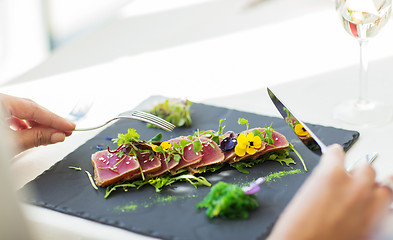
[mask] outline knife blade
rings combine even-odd
[[[267,87],[267,91],[273,103],[277,109],[288,125],[293,131],[296,135],[305,145],[309,149],[316,154],[320,155],[326,150],[326,146],[311,130],[307,125],[294,115],[294,114],[271,90]]]
[[[289,110],[289,108],[267,87],[267,92],[273,103],[277,109],[288,125],[293,131],[298,138],[304,143],[306,147],[316,154],[319,155],[326,151],[326,146],[311,130],[307,125],[294,115],[293,111]],[[370,164],[374,161],[378,154],[377,152],[372,152],[359,159],[352,164],[346,169],[348,172],[357,166],[362,163],[366,163]]]

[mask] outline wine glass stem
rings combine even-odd
[[[364,40],[360,39],[359,41],[360,49],[360,74],[359,72],[360,82],[359,87],[360,87],[359,91],[359,95],[358,104],[367,104],[368,102],[368,95],[367,91],[368,85],[368,64],[367,51],[367,47],[368,41],[363,39]]]

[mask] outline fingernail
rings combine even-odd
[[[70,121],[68,121],[68,123],[71,129],[75,129],[76,125],[74,122]]]
[[[51,136],[51,143],[55,143],[62,142],[65,140],[65,134],[60,132],[55,132],[57,133],[53,133]]]

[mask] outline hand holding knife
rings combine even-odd
[[[297,117],[294,114],[291,110],[289,110],[287,106],[283,104],[283,102],[277,98],[275,94],[267,87],[267,91],[273,103],[290,128],[291,128],[299,139],[304,143],[306,147],[319,156],[326,151],[326,146],[311,130],[308,126]],[[356,166],[360,163],[365,161],[370,164],[374,161],[377,156],[378,152],[373,152],[368,154],[364,157],[358,160],[348,168],[347,167],[347,171],[350,171]]]

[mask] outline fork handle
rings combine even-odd
[[[93,127],[85,128],[77,128],[73,130],[75,131],[86,131],[95,130],[105,126],[111,122],[117,120],[121,119],[119,118],[125,118],[123,117],[118,117],[114,118],[108,121],[103,124]]]

